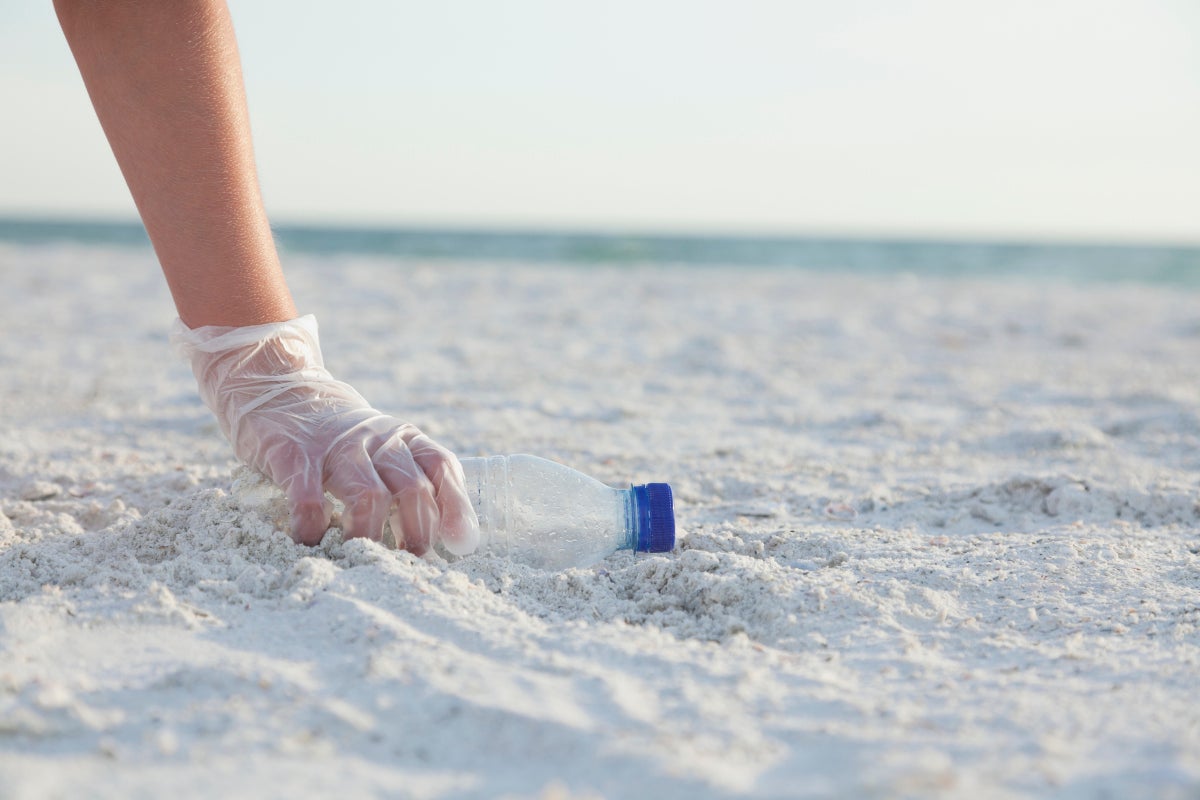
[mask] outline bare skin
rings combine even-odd
[[[204,344],[239,332],[195,331],[205,326],[242,328],[295,320],[298,315],[282,272],[259,190],[237,45],[225,0],[55,0],[56,11],[94,106],[158,256],[182,321]],[[429,440],[417,428],[371,409],[361,396],[323,371],[314,327],[308,334],[276,325],[268,333],[253,327],[249,344],[217,344],[214,351],[194,346],[190,359],[210,407],[227,428],[239,457],[275,479],[287,491],[294,540],[311,545],[321,540],[330,522],[325,489],[346,503],[342,527],[345,535],[380,538],[389,515],[397,542],[420,555],[436,532],[451,539],[469,538],[475,531],[474,517],[454,455]],[[292,375],[303,365],[305,380]]]
[[[191,328],[207,325],[240,326],[292,320],[298,316],[282,272],[259,190],[238,50],[228,10],[223,0],[55,0],[55,9],[98,116],[130,190],[160,262],[182,321]]]

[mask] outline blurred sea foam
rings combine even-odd
[[[1002,277],[1080,281],[1118,281],[1200,287],[1200,246],[909,239],[805,236],[687,235],[611,232],[488,230],[441,228],[365,228],[282,225],[273,228],[283,254],[324,255],[358,255],[390,258],[622,266],[657,264],[794,269],[864,274],[911,274],[950,277]],[[140,224],[133,222],[0,218],[0,242],[19,245],[68,244],[147,248],[150,244]]]

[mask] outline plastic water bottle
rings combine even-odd
[[[588,566],[621,549],[649,552],[667,552],[674,548],[675,531],[672,494],[669,484],[653,483],[622,489],[614,488],[563,465],[532,455],[510,455],[460,459],[466,478],[466,489],[480,522],[480,540],[476,552],[498,555],[545,569],[561,569],[573,566]]]

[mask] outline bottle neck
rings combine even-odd
[[[618,489],[624,508],[624,538],[618,549],[623,550],[636,550],[638,538],[638,515],[632,489]]]
[[[651,522],[650,517],[650,504],[646,486],[633,485],[628,489],[620,490],[624,497],[625,507],[625,540],[620,549],[627,549],[636,551],[649,549],[647,545],[642,541],[649,536]]]

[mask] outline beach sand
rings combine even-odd
[[[412,421],[460,455],[527,452],[554,458],[614,485],[665,480],[674,486],[680,539],[669,555],[616,554],[596,567],[550,574],[488,557],[424,560],[331,531],[318,549],[293,545],[264,510],[233,489],[236,467],[185,366],[167,348],[171,303],[151,255],[141,250],[0,246],[0,798],[213,796],[564,797],[1196,797],[1200,790],[1200,300],[1194,291],[1133,285],[944,280],[718,268],[573,268],[290,257],[288,269],[301,310],[318,315],[327,364],[380,408]]]

